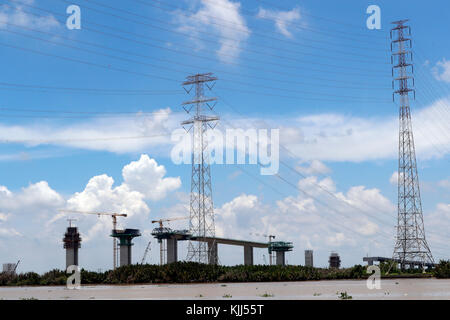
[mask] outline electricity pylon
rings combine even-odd
[[[181,124],[188,132],[193,128],[191,190],[190,199],[190,215],[189,230],[193,236],[202,237],[215,237],[215,233],[214,212],[212,194],[210,164],[207,136],[206,135],[208,128],[213,129],[220,117],[207,115],[205,112],[207,107],[212,111],[218,98],[209,98],[204,96],[205,85],[210,91],[217,79],[212,73],[189,75],[183,83],[183,87],[188,94],[195,88],[195,95],[194,99],[183,103],[184,110],[189,114],[193,111],[192,117],[188,120],[182,122]],[[202,263],[217,263],[216,251],[214,245],[209,248],[207,242],[201,241],[189,241],[187,260]],[[190,126],[187,130],[185,126]]]
[[[415,97],[412,53],[411,28],[404,24],[409,20],[394,21],[395,28],[391,29],[392,72],[393,80],[392,85],[394,90],[393,97],[395,101],[395,95],[399,96],[399,151],[398,174],[398,211],[397,234],[393,257],[394,261],[398,261],[403,269],[410,261],[423,266],[428,263],[435,263],[425,237],[425,234],[418,176],[409,100],[410,93],[413,92]]]

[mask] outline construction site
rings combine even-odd
[[[390,121],[384,128],[396,128],[395,136],[378,133],[378,117],[368,113],[383,106],[376,100],[369,102],[365,94],[372,92],[369,72],[365,68],[374,66],[364,60],[371,51],[360,48],[371,44],[364,36],[358,41],[348,39],[350,46],[346,46],[346,50],[355,51],[350,57],[363,65],[363,77],[354,76],[357,67],[336,71],[336,75],[350,73],[349,77],[340,81],[323,81],[323,76],[309,78],[319,82],[314,89],[325,92],[315,92],[311,109],[308,114],[295,104],[302,100],[290,95],[302,93],[303,87],[290,78],[283,82],[283,76],[255,76],[257,84],[243,82],[241,78],[231,81],[227,80],[235,73],[240,62],[235,56],[252,53],[258,56],[271,55],[281,61],[274,64],[275,74],[292,73],[289,64],[298,60],[297,53],[289,59],[283,57],[283,53],[290,53],[287,49],[281,53],[271,43],[291,43],[294,39],[291,27],[300,17],[295,8],[290,11],[264,11],[261,6],[256,14],[249,15],[256,20],[256,25],[267,20],[273,24],[279,34],[275,34],[253,31],[256,36],[264,39],[255,46],[263,49],[252,50],[239,47],[252,33],[237,17],[233,23],[234,33],[220,32],[221,28],[226,28],[218,17],[200,20],[193,12],[180,14],[175,22],[168,19],[167,25],[161,24],[159,32],[172,32],[189,40],[192,47],[180,49],[172,38],[162,39],[158,50],[164,50],[154,60],[148,59],[143,49],[134,55],[146,58],[147,67],[152,67],[158,59],[168,64],[152,84],[159,87],[161,81],[169,93],[163,92],[160,100],[154,100],[166,106],[165,95],[177,101],[177,109],[168,108],[150,112],[114,111],[105,112],[105,118],[89,124],[93,129],[85,123],[79,126],[86,132],[75,138],[53,133],[48,128],[40,129],[46,134],[55,136],[46,140],[41,136],[36,136],[35,140],[21,137],[28,132],[20,129],[18,124],[13,123],[10,128],[18,137],[14,143],[22,143],[28,147],[38,146],[76,149],[73,162],[59,169],[63,171],[85,170],[76,183],[86,183],[85,190],[79,191],[66,177],[58,181],[57,187],[61,189],[61,195],[50,188],[38,172],[26,181],[42,181],[25,187],[14,184],[15,190],[11,191],[0,185],[0,223],[7,223],[15,214],[15,203],[29,204],[24,197],[30,194],[40,199],[22,210],[40,210],[41,202],[49,202],[39,215],[43,226],[41,234],[58,229],[57,251],[48,250],[46,258],[39,258],[41,265],[47,265],[42,261],[50,256],[61,263],[42,275],[36,275],[32,272],[21,272],[21,268],[30,270],[32,261],[23,259],[18,252],[17,257],[8,255],[9,261],[1,261],[3,267],[0,279],[0,294],[15,299],[21,298],[22,291],[15,289],[8,290],[2,286],[32,286],[41,283],[48,285],[69,286],[68,275],[81,275],[81,285],[86,289],[85,293],[70,293],[70,299],[85,299],[88,294],[103,299],[124,298],[116,292],[121,284],[130,285],[124,289],[128,298],[169,299],[179,298],[186,299],[217,299],[233,297],[243,299],[254,296],[296,299],[348,299],[347,291],[362,299],[426,299],[431,297],[436,290],[446,298],[450,298],[448,281],[436,284],[430,280],[444,278],[448,267],[448,234],[439,233],[442,214],[448,212],[446,198],[434,190],[447,187],[446,172],[432,175],[437,181],[433,187],[429,177],[419,184],[419,170],[426,170],[433,165],[431,161],[445,161],[447,153],[435,158],[429,155],[418,157],[416,151],[415,131],[413,125],[415,115],[424,116],[418,112],[412,112],[412,106],[416,99],[416,78],[423,77],[417,74],[417,67],[411,21],[406,19],[389,22],[388,45],[382,36],[377,48],[389,55],[388,74],[380,67],[379,71],[384,92],[378,96],[389,94],[389,108],[383,109]],[[244,122],[248,129],[253,125],[259,130],[269,130],[271,120],[278,121],[280,130],[288,133],[277,145],[276,155],[281,159],[277,164],[281,169],[268,177],[262,173],[258,177],[236,165],[240,172],[215,174],[215,161],[221,156],[214,147],[217,142],[210,139],[219,124],[226,124],[226,129],[243,130],[237,127]],[[170,162],[166,154],[165,165],[158,164],[154,158],[169,143],[163,138],[173,137],[166,126],[165,121],[177,124],[175,129],[183,129],[184,135],[189,137],[189,165],[182,166]],[[240,150],[244,164],[248,159],[256,170],[268,169],[273,163],[261,163],[261,159],[267,159],[275,155],[272,149],[261,157],[262,152],[251,147],[253,141],[256,146],[274,147],[273,140],[251,141],[260,138],[259,134],[245,136],[242,146],[238,148],[239,138],[236,137],[236,148],[224,148],[226,152],[231,149],[233,161],[238,161]],[[90,68],[100,68],[106,72],[117,72],[128,73],[134,76],[150,76],[142,70],[137,70],[107,62],[100,64],[78,57],[66,57],[60,52],[39,55],[83,65]],[[174,79],[168,71],[173,64],[180,68],[186,62],[180,58],[171,60],[168,51],[175,56],[187,52],[201,61],[216,54],[220,62],[227,66],[221,70],[214,69],[216,62],[195,68],[191,65],[188,72]],[[133,34],[133,30],[98,31],[102,22],[88,22],[86,27],[80,27],[79,31],[98,32],[97,37],[118,37],[117,41],[126,41],[135,36],[133,46],[147,43],[155,35]],[[91,11],[101,14],[103,9],[119,20],[146,26],[153,22],[139,13],[100,3]],[[235,118],[230,120],[229,114],[220,110],[222,102],[229,106],[228,100],[237,96],[236,100],[244,106],[248,104],[262,105],[266,97],[262,94],[268,94],[267,99],[276,99],[260,109],[268,112],[267,121],[258,119],[259,106],[253,114],[242,114],[243,107],[231,108]],[[95,54],[94,49],[86,49],[82,46],[97,47],[110,50],[109,46],[97,44],[96,38],[92,42],[61,36],[59,41],[48,39],[52,46],[63,44],[65,39],[81,46],[65,45],[84,54]],[[358,118],[355,123],[351,117],[339,117],[332,101],[337,98],[344,99],[349,106],[349,115],[354,109],[365,108],[369,119]],[[118,90],[83,90],[89,93],[100,93],[113,96],[123,94],[132,102],[143,103],[136,96],[153,94],[148,89]],[[328,55],[333,55],[333,50],[322,49],[315,53],[311,53],[312,66],[319,69],[326,76],[333,72],[329,64],[321,60]],[[67,111],[64,125],[58,125],[69,133],[78,128],[69,122],[76,117],[90,117],[104,114],[93,109],[88,111]],[[374,273],[384,278],[385,292],[366,291],[366,279],[372,275],[371,267],[376,267]],[[152,157],[148,159],[149,167],[155,169],[149,177],[143,174],[137,161],[129,162],[145,149]],[[95,262],[103,268],[95,271],[85,267],[88,263],[83,257],[92,257],[100,252],[108,252],[108,261]],[[129,54],[122,45],[115,53],[104,53],[106,59],[117,59],[120,63],[137,64],[136,60],[124,57]],[[296,43],[296,47],[314,49],[328,33],[318,30],[312,41]],[[223,38],[218,51],[193,48],[201,39],[207,43],[218,41],[214,37]],[[380,134],[379,141],[358,143],[369,135],[368,130],[359,136],[353,132],[370,125],[373,121],[372,135]],[[13,228],[6,229],[0,224],[0,235],[7,234],[10,238],[28,236],[28,231],[20,232]],[[57,287],[54,292],[38,289],[36,295],[50,299],[60,299],[62,294]],[[145,2],[141,6],[154,6],[178,13],[176,4]],[[193,27],[209,22],[209,28],[220,34],[206,40],[202,37],[210,29]],[[366,157],[358,155],[348,160],[350,150],[359,147],[368,149]],[[424,209],[422,205],[423,192],[436,204],[436,209]],[[290,118],[303,122],[304,127],[295,132],[287,125]],[[287,137],[303,146],[304,154],[300,157],[301,148],[291,151],[287,146]],[[108,128],[106,133],[95,140],[90,136],[96,126]],[[112,154],[121,158],[121,165],[102,165]],[[291,21],[280,23],[280,17],[273,12],[290,12]],[[315,107],[323,98],[328,113],[319,114]],[[180,21],[190,21],[192,25],[171,29],[167,26]],[[223,263],[222,252],[232,253],[234,264]],[[240,10],[240,3],[225,0],[228,10]],[[58,93],[82,92],[81,88],[60,87]],[[13,10],[36,10],[33,4],[25,3]],[[416,293],[409,291],[412,285],[421,281],[423,288]],[[348,151],[334,143],[345,136]],[[208,1],[199,1],[204,11],[198,11],[208,16]],[[265,67],[270,68],[271,62],[254,68],[254,72],[265,72]],[[162,139],[155,145],[140,143],[146,139]],[[319,152],[314,153],[316,144],[329,139]],[[353,166],[368,174],[363,176],[353,175]],[[222,78],[225,83],[225,91],[218,94],[215,87],[221,86]],[[50,86],[39,84],[33,90],[51,90]],[[319,290],[313,283],[319,280],[328,280]],[[367,74],[370,87],[362,87],[361,81]],[[315,31],[306,24],[299,25],[303,32]],[[130,117],[132,122],[112,122],[125,116]],[[129,130],[129,126],[135,126],[133,133],[123,136],[122,130]],[[348,262],[350,257],[354,258],[355,254],[352,249],[358,254],[358,264]],[[274,90],[269,81],[276,82],[285,87]],[[109,170],[122,177],[115,180],[107,175]],[[144,180],[154,178],[156,182],[151,189]],[[291,107],[295,112],[283,114],[284,105]],[[387,174],[392,175],[389,184],[380,180]],[[339,163],[331,171],[324,162]],[[99,152],[98,158],[92,157],[92,163],[87,152]],[[179,284],[193,283],[190,287],[186,285],[181,291],[175,286]],[[442,132],[448,135],[448,123],[442,125]],[[16,26],[10,18],[5,26],[10,24],[16,28],[26,27],[20,25]],[[353,90],[360,90],[362,97],[353,97]],[[150,284],[158,286],[159,292],[153,292]],[[312,226],[316,230],[307,234],[305,229]],[[239,90],[251,96],[247,99],[242,97]],[[396,199],[392,206],[389,197],[393,194]],[[223,55],[223,48],[235,48]],[[397,149],[391,150],[391,140],[395,142]],[[442,67],[446,63],[445,59],[435,65]],[[93,293],[93,285],[99,285],[98,292]],[[164,133],[160,135],[154,128],[163,129]],[[164,188],[159,188],[161,181],[167,182]],[[376,151],[379,145],[383,145],[383,152]],[[51,162],[48,169],[54,179]],[[329,177],[336,172],[336,182]],[[400,284],[395,277],[405,277]],[[445,144],[437,144],[438,148],[446,148]],[[378,174],[368,163],[375,168],[381,168]],[[99,241],[101,247],[90,245]],[[307,129],[319,123],[313,131]],[[176,96],[180,90],[185,97]],[[342,279],[349,280],[343,284],[338,282]],[[164,81],[171,81],[170,89]],[[21,54],[26,54],[36,49],[30,49]],[[121,80],[121,84],[126,85],[128,80]],[[105,77],[101,81],[105,83],[110,79]],[[238,77],[246,77],[245,71]],[[103,103],[100,97],[95,103]],[[421,138],[419,143],[423,143],[427,139]],[[33,250],[30,244],[26,252]],[[249,63],[245,66],[252,68],[253,64]],[[336,131],[330,135],[329,128]],[[90,11],[89,3],[84,7]],[[2,32],[2,23],[0,19],[0,32]],[[251,157],[257,153],[256,161]],[[181,175],[185,171],[189,171],[188,175]],[[52,190],[46,194],[41,190]],[[324,153],[333,154],[327,158]],[[424,230],[430,220],[430,227]],[[138,67],[144,68],[143,61]],[[41,158],[48,157],[42,152]],[[17,49],[12,44],[9,49]],[[427,64],[421,60],[422,67]],[[436,69],[432,69],[434,73],[436,79]],[[231,82],[234,87],[228,89]],[[8,137],[5,143],[11,143]],[[172,222],[178,225],[172,228]],[[87,283],[85,277],[91,277]],[[258,102],[251,100],[258,97]],[[391,168],[396,168],[393,175]],[[390,195],[383,197],[383,192]],[[139,219],[145,215],[146,220]],[[344,61],[338,58],[337,63]],[[392,295],[387,297],[388,290]],[[102,167],[101,172],[96,165]],[[21,195],[14,198],[15,193]],[[156,204],[160,199],[162,204]],[[59,97],[55,101],[63,100]],[[48,31],[39,31],[44,34]],[[180,113],[180,118],[175,118]]]
[[[188,254],[185,260],[214,265],[219,264],[219,255],[218,244],[243,247],[242,265],[254,265],[254,248],[264,248],[268,250],[269,264],[284,266],[286,262],[286,253],[293,250],[293,242],[274,240],[276,235],[262,235],[268,238],[268,242],[262,242],[216,237],[215,233],[212,177],[206,136],[207,130],[213,130],[219,117],[206,112],[213,111],[217,101],[217,97],[207,97],[204,91],[211,90],[218,78],[211,73],[189,75],[182,84],[185,92],[195,91],[193,99],[182,103],[183,109],[189,114],[193,111],[192,117],[180,123],[188,133],[192,131],[193,139],[191,189],[190,195],[189,216],[152,220],[151,224],[158,224],[151,233],[160,246],[159,265],[174,263],[178,261],[178,242],[188,241]],[[392,257],[363,257],[363,261],[372,266],[376,262],[382,263],[387,262],[397,265],[402,269],[432,268],[436,265],[425,236],[416,160],[409,103],[410,94],[415,92],[413,87],[414,81],[411,49],[411,28],[406,24],[407,20],[402,20],[392,23],[396,26],[391,30],[392,70],[394,95],[400,99],[399,140],[398,221],[395,248]],[[141,236],[139,229],[117,230],[117,217],[127,217],[126,213],[86,212],[70,210],[61,210],[61,212],[87,214],[108,215],[112,217],[113,259],[113,268],[131,264],[133,238]],[[78,250],[82,244],[77,228],[69,226],[64,239],[64,247],[66,251],[66,267],[78,264]],[[189,228],[178,230],[168,228],[164,223],[178,220],[189,220]],[[329,268],[339,269],[342,265],[339,253],[331,252],[329,259]],[[305,248],[305,265],[313,267],[313,251]],[[145,250],[141,263],[145,262],[151,243],[149,242]]]

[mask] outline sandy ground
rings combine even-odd
[[[90,286],[83,286],[77,290],[71,290],[64,287],[47,286],[43,287],[0,287],[0,299],[20,299],[33,298],[42,300],[49,299],[63,300],[90,299],[108,300],[113,299],[312,299],[339,299],[340,292],[346,292],[354,299],[443,299],[450,300],[450,280],[424,279],[390,279],[381,281],[381,289],[368,290],[365,280],[310,281],[298,282],[233,283],[150,285],[133,285],[111,286],[102,285]]]

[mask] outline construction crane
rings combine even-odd
[[[20,260],[18,260],[18,261],[14,268],[13,273],[14,274],[15,274],[18,266],[20,262]]]
[[[271,235],[255,233],[250,233],[251,235],[260,236],[268,238],[269,242],[269,247],[272,240],[273,239],[275,239],[275,235]],[[273,263],[273,254],[269,254],[269,264],[272,265]]]
[[[65,210],[59,210],[59,212],[68,213],[92,214],[94,214],[98,216],[98,217],[106,215],[112,217],[113,229],[113,231],[116,231],[117,221],[117,217],[121,216],[122,217],[127,217],[127,214],[121,213],[117,213],[97,212],[82,211],[74,210],[67,210],[63,209]],[[117,242],[116,238],[113,237],[113,269],[116,269],[117,265],[117,256],[118,258],[117,249]]]
[[[151,223],[157,223],[159,224],[159,228],[158,232],[163,232],[164,229],[163,222],[167,222],[179,220],[189,219],[190,218],[186,216],[187,217],[185,217],[163,218],[155,220],[152,220]],[[165,241],[162,240],[164,239],[159,239],[160,247],[160,265],[163,265],[165,262],[164,255],[164,251],[166,251],[165,246]]]
[[[171,221],[180,220],[189,219],[189,217],[176,217],[174,218],[167,218],[155,220],[152,220],[151,223],[159,223],[159,227],[162,228],[163,228],[163,222],[167,222]]]
[[[149,241],[145,250],[143,257],[141,261],[141,265],[144,264],[146,257],[151,248],[151,241]]]

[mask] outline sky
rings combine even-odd
[[[278,175],[261,175],[259,166],[254,164],[215,164],[211,166],[216,236],[265,241],[264,234],[275,234],[277,240],[293,242],[294,251],[286,254],[287,264],[304,264],[304,250],[313,248],[315,266],[327,266],[330,251],[339,252],[343,267],[361,263],[364,256],[391,256],[395,239],[397,196],[396,178],[398,158],[398,102],[393,102],[389,32],[394,20],[409,19],[412,35],[416,98],[411,104],[426,235],[435,260],[449,258],[450,198],[449,154],[450,150],[450,45],[447,41],[449,2],[441,0],[433,6],[417,1],[355,1],[305,0],[301,1],[169,0],[75,0],[0,0],[0,47],[2,66],[0,74],[0,263],[21,261],[18,271],[45,271],[66,266],[62,239],[70,217],[82,235],[79,266],[91,270],[106,270],[112,268],[111,218],[79,214],[62,214],[59,209],[126,212],[129,217],[119,220],[119,227],[140,228],[142,236],[134,240],[132,262],[140,262],[147,244],[151,240],[151,250],[146,262],[159,264],[159,244],[151,237],[152,219],[189,215],[191,165],[174,163],[170,154],[175,144],[170,136],[189,117],[181,103],[194,98],[181,85],[189,74],[212,72],[219,79],[205,95],[218,98],[213,112],[221,118],[215,130],[238,129],[280,129],[280,166]],[[243,263],[243,248],[219,245],[219,263],[230,265]],[[381,29],[367,29],[368,5],[379,5],[381,12]],[[66,24],[70,4],[80,6],[81,29],[69,29]],[[265,250],[255,249],[255,263],[267,263],[268,255]],[[187,219],[168,223],[171,228],[183,229],[188,227]],[[187,253],[186,243],[180,243],[179,258],[184,259]]]

